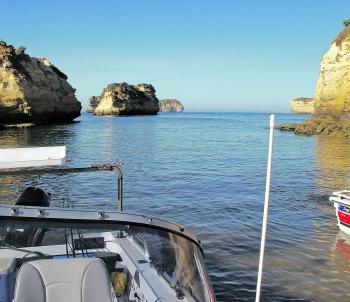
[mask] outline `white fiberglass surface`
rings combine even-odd
[[[66,146],[57,146],[55,147],[45,147],[23,148],[14,148],[0,149],[0,169],[20,168],[31,167],[39,167],[57,165],[61,165],[65,163],[66,155]]]
[[[124,291],[117,294],[119,301],[184,301],[197,302],[216,301],[207,275],[201,251],[195,243],[182,236],[168,231],[156,229],[150,227],[99,222],[94,221],[81,223],[77,222],[57,221],[53,222],[36,219],[29,219],[23,220],[7,218],[0,220],[0,275],[1,273],[1,260],[15,259],[15,266],[7,265],[3,271],[3,275],[9,277],[16,273],[23,263],[40,259],[56,260],[70,258],[93,257],[102,259],[112,280],[115,273],[124,272],[127,277]],[[12,299],[14,285],[7,285],[8,299]]]

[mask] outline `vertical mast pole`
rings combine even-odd
[[[270,196],[271,170],[272,172],[272,159],[273,143],[274,135],[275,115],[271,113],[270,118],[270,126],[269,143],[268,160],[267,167],[266,182],[265,195],[264,208],[263,219],[261,239],[260,253],[259,266],[255,301],[258,302],[260,301],[260,297],[262,280],[263,265],[265,248],[266,236],[267,229],[268,215]]]

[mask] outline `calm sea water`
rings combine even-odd
[[[218,301],[253,301],[255,293],[263,204],[267,154],[269,116],[264,114],[177,113],[143,117],[97,117],[83,115],[76,124],[9,130],[0,134],[0,147],[68,145],[69,166],[82,166],[104,161],[123,161],[125,174],[124,199],[126,211],[157,216],[183,224],[193,229],[202,240],[208,269],[214,286]],[[270,215],[262,296],[264,301],[350,301],[350,241],[338,231],[332,205],[327,200],[332,191],[350,187],[350,140],[324,137],[304,137],[277,131],[275,139]],[[63,199],[70,198],[79,206],[112,209],[116,208],[116,181],[114,176],[90,174],[77,177],[66,177],[54,182],[51,177],[37,178],[2,178],[0,184],[0,198],[11,204],[25,186],[32,183],[47,187],[53,193],[55,206],[61,205]],[[282,123],[301,120],[306,117],[278,113],[277,122]]]

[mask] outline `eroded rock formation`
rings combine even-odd
[[[336,118],[343,116],[349,117],[350,113],[350,78],[349,74],[350,70],[350,27],[346,27],[333,42],[328,52],[323,57],[321,63],[320,73],[314,98],[315,100],[315,114],[320,115],[327,115]]]
[[[348,25],[337,37],[332,43],[330,48],[327,53],[323,56],[320,66],[320,73],[314,97],[315,112],[313,117],[300,124],[282,125],[280,129],[292,131],[299,134],[323,134],[350,137],[350,28]]]
[[[314,103],[313,98],[306,98],[302,97],[302,98],[293,99],[291,102],[291,109],[292,113],[299,114],[313,114],[315,110],[314,109]]]
[[[88,112],[98,115],[153,115],[159,113],[159,101],[156,96],[156,92],[153,86],[149,84],[130,85],[126,83],[114,83],[108,85],[102,92],[100,96],[92,96],[90,99],[90,105],[88,109]]]
[[[163,112],[181,112],[185,109],[184,108],[181,102],[175,99],[162,99],[164,100],[160,100],[160,111]]]
[[[67,76],[45,58],[35,58],[25,54],[25,47],[16,48],[1,41],[0,44],[0,123],[6,124],[11,123],[32,123],[37,124],[63,122],[69,122],[80,115],[81,105],[75,96],[75,90],[67,81]]]

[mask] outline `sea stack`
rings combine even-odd
[[[164,100],[160,100],[160,112],[181,112],[185,109],[184,108],[181,102],[176,99],[162,99]]]
[[[349,74],[350,66],[350,26],[346,26],[344,30],[340,33],[332,43],[330,48],[323,57],[320,64],[320,72],[314,97],[314,103],[315,111],[313,117],[299,124],[283,125],[279,127],[283,130],[293,131],[298,134],[304,134],[308,135],[319,134],[346,137],[350,137],[350,78]]]
[[[81,105],[75,96],[75,90],[67,81],[68,77],[45,58],[35,58],[25,54],[25,47],[16,48],[0,40],[0,123],[5,124],[17,124],[22,123],[43,124],[47,124],[63,122],[70,122],[80,115]]]
[[[301,97],[302,98],[293,99],[291,102],[291,109],[292,113],[297,114],[314,114],[314,103],[313,98],[309,98]]]
[[[159,101],[156,96],[156,92],[153,86],[149,84],[130,85],[126,83],[111,83],[102,92],[100,96],[92,96],[90,99],[90,104],[88,110],[88,112],[98,115],[156,115],[159,111]]]

